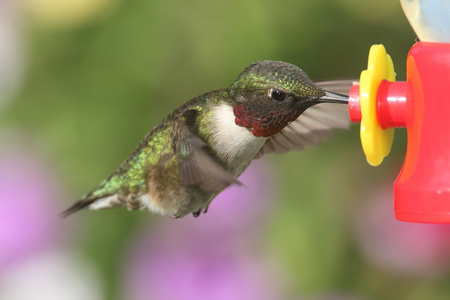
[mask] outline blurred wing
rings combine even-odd
[[[344,79],[346,80],[341,80],[323,81],[315,82],[316,85],[323,89],[327,91],[341,94],[346,95],[348,95],[351,87],[355,84],[359,84],[359,79]]]
[[[280,132],[269,138],[255,158],[258,158],[265,154],[272,153],[282,154],[291,151],[302,151],[307,146],[315,146],[324,138],[328,138],[332,136],[333,130],[338,129],[347,129],[350,122],[348,112],[348,106],[334,103],[322,103],[309,108],[296,120],[289,125]]]
[[[348,109],[347,105],[332,103],[322,103],[309,108],[299,116],[299,118],[290,124],[280,132],[268,139],[256,157],[258,158],[265,154],[274,153],[282,154],[291,151],[300,151],[304,150],[306,146],[316,146],[322,139],[331,137],[335,129],[348,129],[350,122]],[[351,87],[356,80],[338,80],[334,81],[328,81],[315,83],[325,90],[332,92],[344,94],[348,94]]]
[[[209,192],[219,192],[233,183],[240,184],[236,179],[213,159],[206,151],[204,142],[197,136],[193,133],[195,125],[196,110],[188,110],[183,115],[180,120],[178,125],[174,143],[176,152],[179,158],[179,167],[182,183],[186,186],[198,186],[203,190]]]

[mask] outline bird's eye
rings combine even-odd
[[[283,101],[286,97],[286,93],[283,92],[279,90],[273,89],[270,94],[271,98],[277,101]]]

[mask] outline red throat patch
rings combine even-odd
[[[242,104],[237,104],[239,105],[234,106],[233,110],[235,117],[235,121],[236,125],[247,128],[252,130],[253,135],[259,137],[268,137],[273,135],[279,132],[283,129],[290,123],[295,120],[299,116],[301,112],[295,111],[287,111],[283,109],[273,111],[263,114],[259,114],[252,110],[247,108]]]

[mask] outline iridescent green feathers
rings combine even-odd
[[[260,61],[250,65],[239,75],[237,79],[230,88],[230,94],[233,95],[241,91],[248,93],[254,92],[256,90],[267,90],[268,86],[282,90],[288,93],[295,94],[301,96],[314,96],[319,97],[323,95],[324,91],[316,85],[310,79],[305,72],[296,66],[291,64],[279,61]]]

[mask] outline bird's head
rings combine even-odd
[[[230,88],[230,95],[235,100],[233,110],[235,117],[235,123],[240,126],[250,129],[255,136],[268,137],[279,132],[285,127],[300,116],[306,109],[316,104],[333,102],[342,103],[347,103],[349,97],[339,94],[328,92],[315,85],[301,69],[291,64],[279,61],[261,61],[252,64],[244,70]]]

